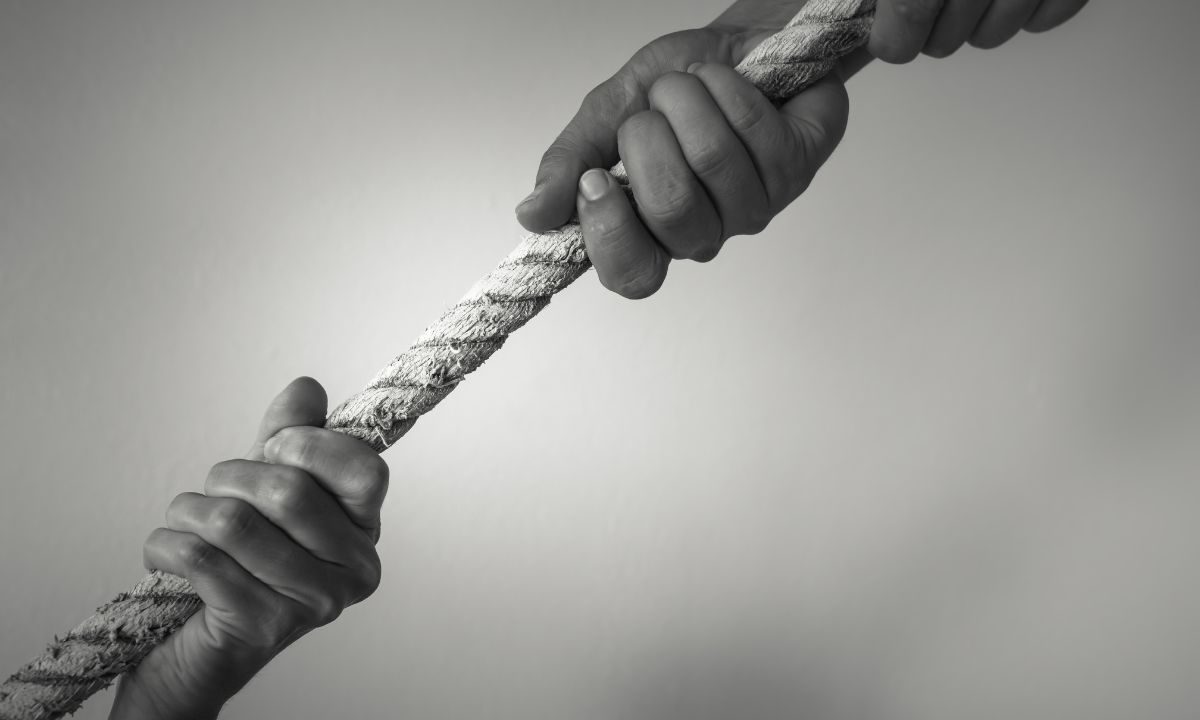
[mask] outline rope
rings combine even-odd
[[[362,390],[330,413],[325,427],[359,438],[382,453],[503,345],[506,338],[547,306],[553,296],[590,269],[580,226],[571,222],[555,231],[526,236],[516,249],[386,367]],[[185,579],[155,571],[103,607],[0,685],[0,720],[51,720],[76,711],[85,699],[134,667],[203,605]],[[875,0],[810,0],[784,29],[762,42],[736,68],[777,104],[790,98],[831,71],[839,58],[866,43],[874,13]],[[625,177],[620,164],[612,170],[619,180]]]

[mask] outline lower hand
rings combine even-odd
[[[155,530],[144,545],[145,566],[188,578],[205,606],[122,681],[112,718],[209,718],[267,662],[302,635],[335,619],[344,608],[372,594],[380,580],[380,562],[374,546],[379,536],[379,509],[388,484],[388,466],[370,447],[353,437],[322,429],[326,411],[326,394],[316,380],[301,378],[288,385],[267,410],[258,437],[246,458],[219,463],[209,472],[204,494],[184,493],[175,498],[166,514],[166,527]]]

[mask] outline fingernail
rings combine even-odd
[[[274,435],[264,443],[263,451],[264,457],[268,460],[274,460],[276,456],[280,442],[278,435]]]
[[[686,72],[690,74],[696,72],[694,71],[700,67],[703,64],[699,62],[695,62],[688,66]]]
[[[587,201],[594,202],[602,198],[607,192],[609,188],[609,182],[607,174],[604,170],[598,169],[592,169],[583,174],[580,180],[579,185],[580,192]]]

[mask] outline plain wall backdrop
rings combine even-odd
[[[1200,704],[1200,441],[1200,87],[1194,50],[1200,7],[1191,2],[1096,2],[1058,31],[903,67],[871,66],[850,83],[852,118],[846,140],[809,192],[759,237],[735,239],[711,265],[676,263],[661,294],[636,304],[606,293],[590,275],[571,288],[386,456],[394,472],[381,545],[386,577],[378,594],[288,650],[228,706],[225,718],[461,718],[930,720],[1192,718]],[[0,673],[8,673],[142,574],[140,545],[177,492],[200,488],[209,465],[244,452],[268,400],[297,374],[317,376],[336,402],[360,386],[518,240],[512,208],[531,186],[538,158],[587,92],[654,36],[711,21],[723,0],[522,0],[518,2],[0,2]],[[78,716],[105,718],[111,696],[104,694]]]

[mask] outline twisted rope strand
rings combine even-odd
[[[382,369],[364,390],[347,399],[328,416],[326,427],[361,439],[382,453],[502,346],[507,337],[545,308],[554,296],[590,269],[580,225],[572,222],[553,232],[527,235],[515,250],[419,336],[416,342]],[[133,668],[203,605],[185,579],[155,571],[110,602],[0,685],[0,720],[53,720],[78,709],[84,700]],[[788,25],[759,45],[736,68],[777,104],[787,100],[830,72],[841,57],[866,43],[874,13],[875,0],[810,0]],[[619,179],[624,173],[620,165],[613,169]]]

